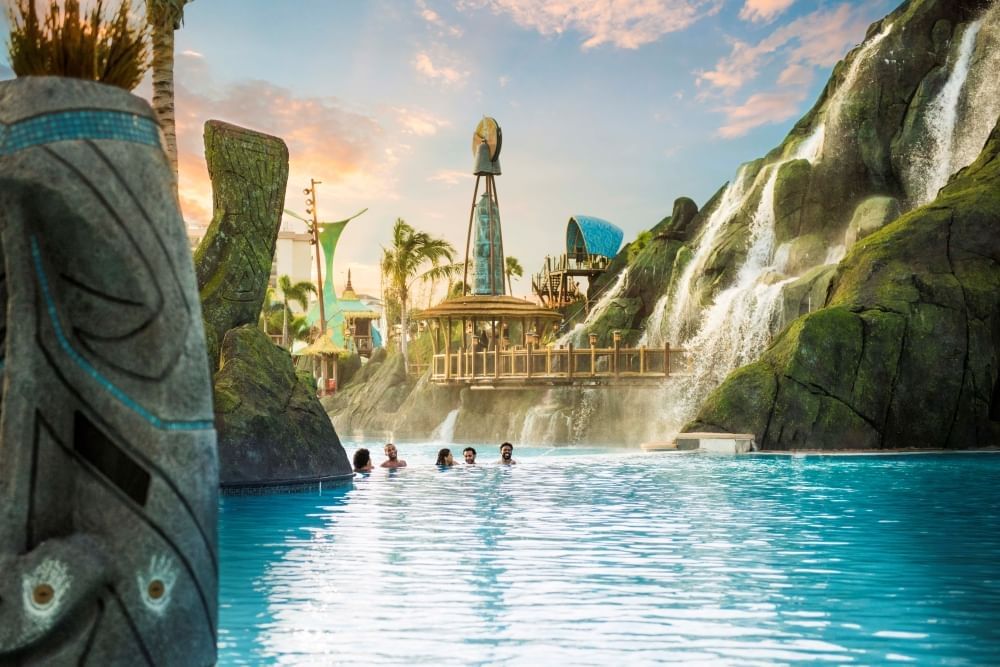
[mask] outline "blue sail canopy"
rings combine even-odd
[[[623,238],[623,230],[608,221],[596,217],[581,215],[575,215],[570,218],[567,226],[566,245],[566,253],[571,256],[580,254],[597,255],[613,258],[620,248]]]

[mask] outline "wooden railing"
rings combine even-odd
[[[432,360],[431,381],[439,383],[503,384],[546,383],[572,384],[601,380],[662,379],[689,374],[686,351],[668,346],[660,348],[624,348],[620,347],[600,348],[594,347],[576,348],[572,346],[556,348],[517,347],[505,350],[470,350],[434,355]]]

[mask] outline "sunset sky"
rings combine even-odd
[[[213,117],[283,137],[290,149],[291,170],[285,207],[304,213],[302,190],[312,177],[319,180],[320,218],[334,221],[367,206],[370,211],[347,227],[338,249],[335,280],[339,291],[351,266],[356,290],[378,294],[378,257],[396,217],[449,240],[462,252],[473,186],[471,133],[482,115],[494,116],[503,128],[502,174],[497,180],[505,248],[530,273],[540,268],[544,255],[561,252],[567,218],[577,212],[605,218],[624,228],[626,242],[670,213],[673,199],[686,194],[702,205],[744,162],[767,153],[816,99],[835,63],[864,36],[867,26],[899,4],[894,0],[840,2],[816,0],[446,0],[197,0],[187,7],[185,25],[176,35],[176,74],[181,203],[188,224],[207,224],[211,217],[211,192],[203,157],[202,125]],[[531,287],[527,276],[514,284],[515,293],[526,295]],[[0,61],[0,79],[12,76],[4,61]],[[136,92],[148,97],[148,82]]]

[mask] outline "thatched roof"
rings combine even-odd
[[[558,311],[542,307],[522,299],[509,296],[482,296],[468,295],[448,299],[431,308],[420,311],[415,314],[416,319],[454,318],[479,319],[530,319],[560,321],[563,317]]]
[[[331,332],[328,328],[326,335],[320,337],[307,347],[296,353],[299,356],[319,356],[336,355],[342,352],[346,352],[346,349],[336,344],[331,338]]]

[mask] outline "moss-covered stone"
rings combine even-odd
[[[228,331],[221,347],[221,366],[215,377],[215,418],[218,437],[220,480],[221,485],[242,485],[279,480],[299,480],[349,474],[351,467],[337,435],[315,395],[315,386],[310,374],[296,374],[288,352],[274,345],[266,335],[253,325],[245,325]]]
[[[847,229],[844,240],[845,246],[849,248],[854,245],[857,241],[866,237],[899,217],[901,210],[899,202],[895,197],[875,196],[864,200],[856,208]]]
[[[288,152],[285,143],[278,138],[214,120],[205,124],[206,161],[212,182],[214,209],[212,221],[194,256],[196,272],[208,347],[209,363],[213,372],[218,368],[219,347],[226,332],[236,327],[257,322],[267,287],[282,213],[288,174]]]

